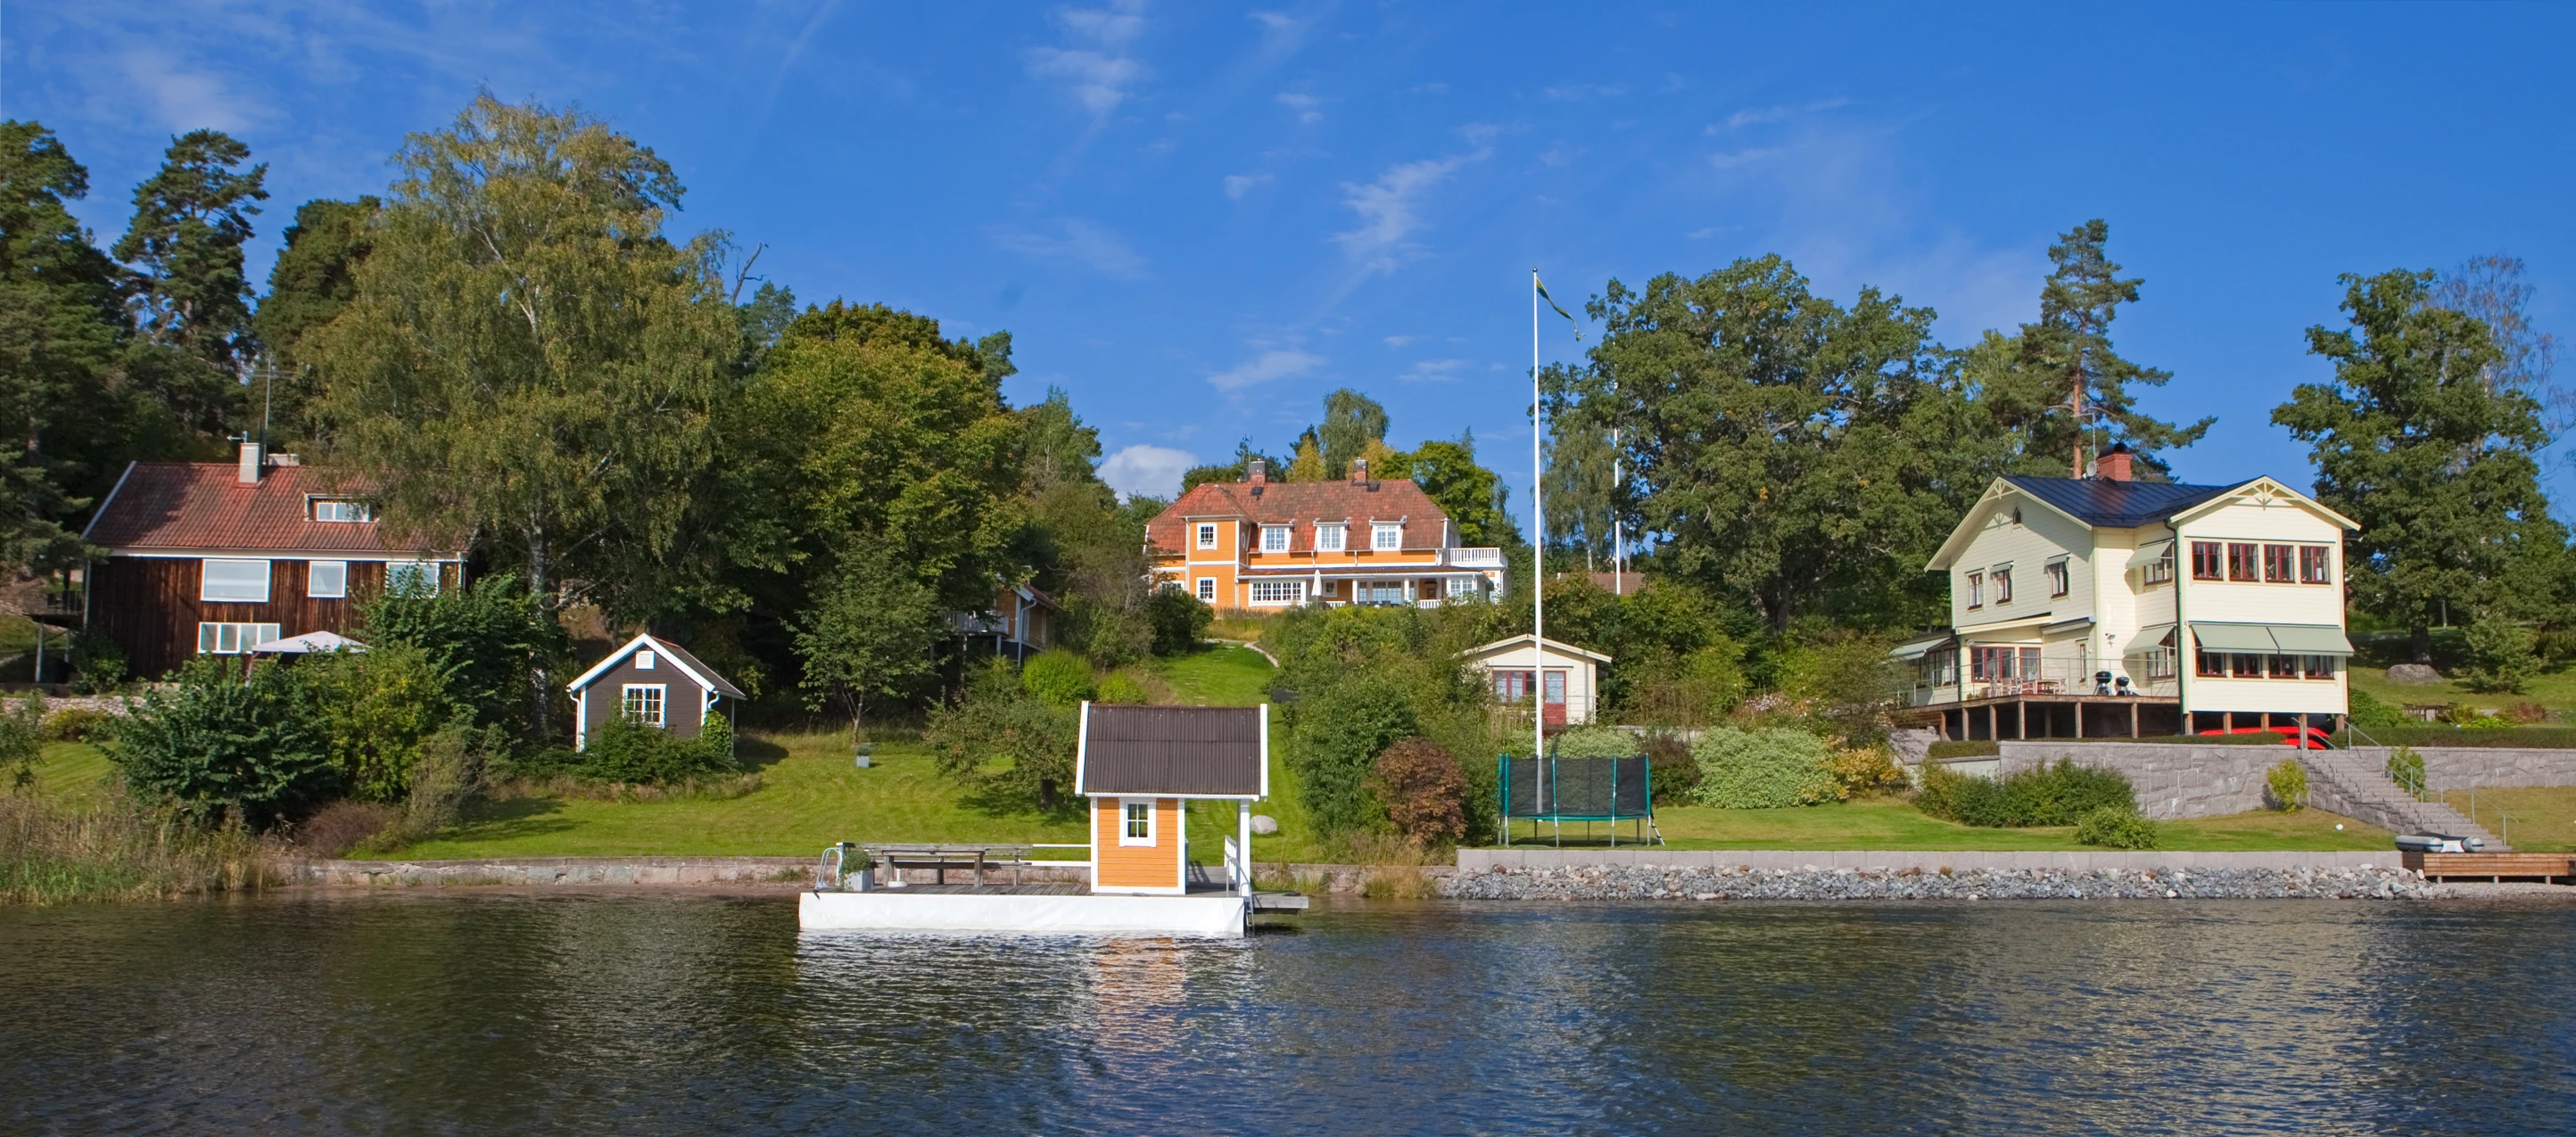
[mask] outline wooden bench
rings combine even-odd
[[[2511,852],[2442,853],[2405,852],[2400,855],[2402,864],[2432,880],[2477,879],[2496,881],[2511,879],[2576,882],[2576,854]]]
[[[1012,884],[1019,884],[1019,869],[1029,863],[1027,845],[974,845],[888,844],[862,846],[873,862],[885,864],[899,875],[904,868],[934,870],[936,884],[945,884],[945,872],[954,869],[972,872],[974,883],[982,885],[987,868],[1008,868],[1012,870]]]

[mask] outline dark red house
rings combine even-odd
[[[197,654],[244,654],[257,643],[315,631],[349,632],[356,598],[385,589],[390,579],[452,589],[463,582],[463,552],[389,547],[364,490],[246,442],[237,463],[132,462],[82,535],[105,554],[87,568],[84,583],[84,625],[119,644],[135,677],[156,679]]]

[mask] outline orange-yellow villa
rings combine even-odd
[[[1460,546],[1451,518],[1410,478],[1372,479],[1365,460],[1354,463],[1347,481],[1289,483],[1269,481],[1263,461],[1250,461],[1245,481],[1204,483],[1184,494],[1149,524],[1146,543],[1157,585],[1182,587],[1201,600],[1219,608],[1283,608],[1310,602],[1431,605],[1466,596],[1492,597],[1500,591],[1505,563],[1500,548]]]

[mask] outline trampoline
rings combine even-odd
[[[1664,842],[1652,818],[1650,761],[1643,755],[1615,758],[1546,758],[1533,761],[1500,754],[1498,783],[1504,845],[1511,844],[1513,822],[1526,819],[1532,825],[1530,840],[1538,840],[1540,825],[1551,826],[1553,839],[1561,846],[1564,822],[1584,823],[1583,838],[1589,838],[1591,823],[1607,823],[1610,844],[1615,848],[1619,821],[1635,823],[1634,843],[1652,844]]]

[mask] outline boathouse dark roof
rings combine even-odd
[[[2012,485],[2094,527],[2131,528],[2158,522],[2231,491],[2234,487],[2103,479],[2082,479],[2011,476],[2004,479]]]
[[[1078,795],[1186,795],[1256,797],[1265,795],[1265,707],[1157,707],[1087,704],[1084,712]]]

